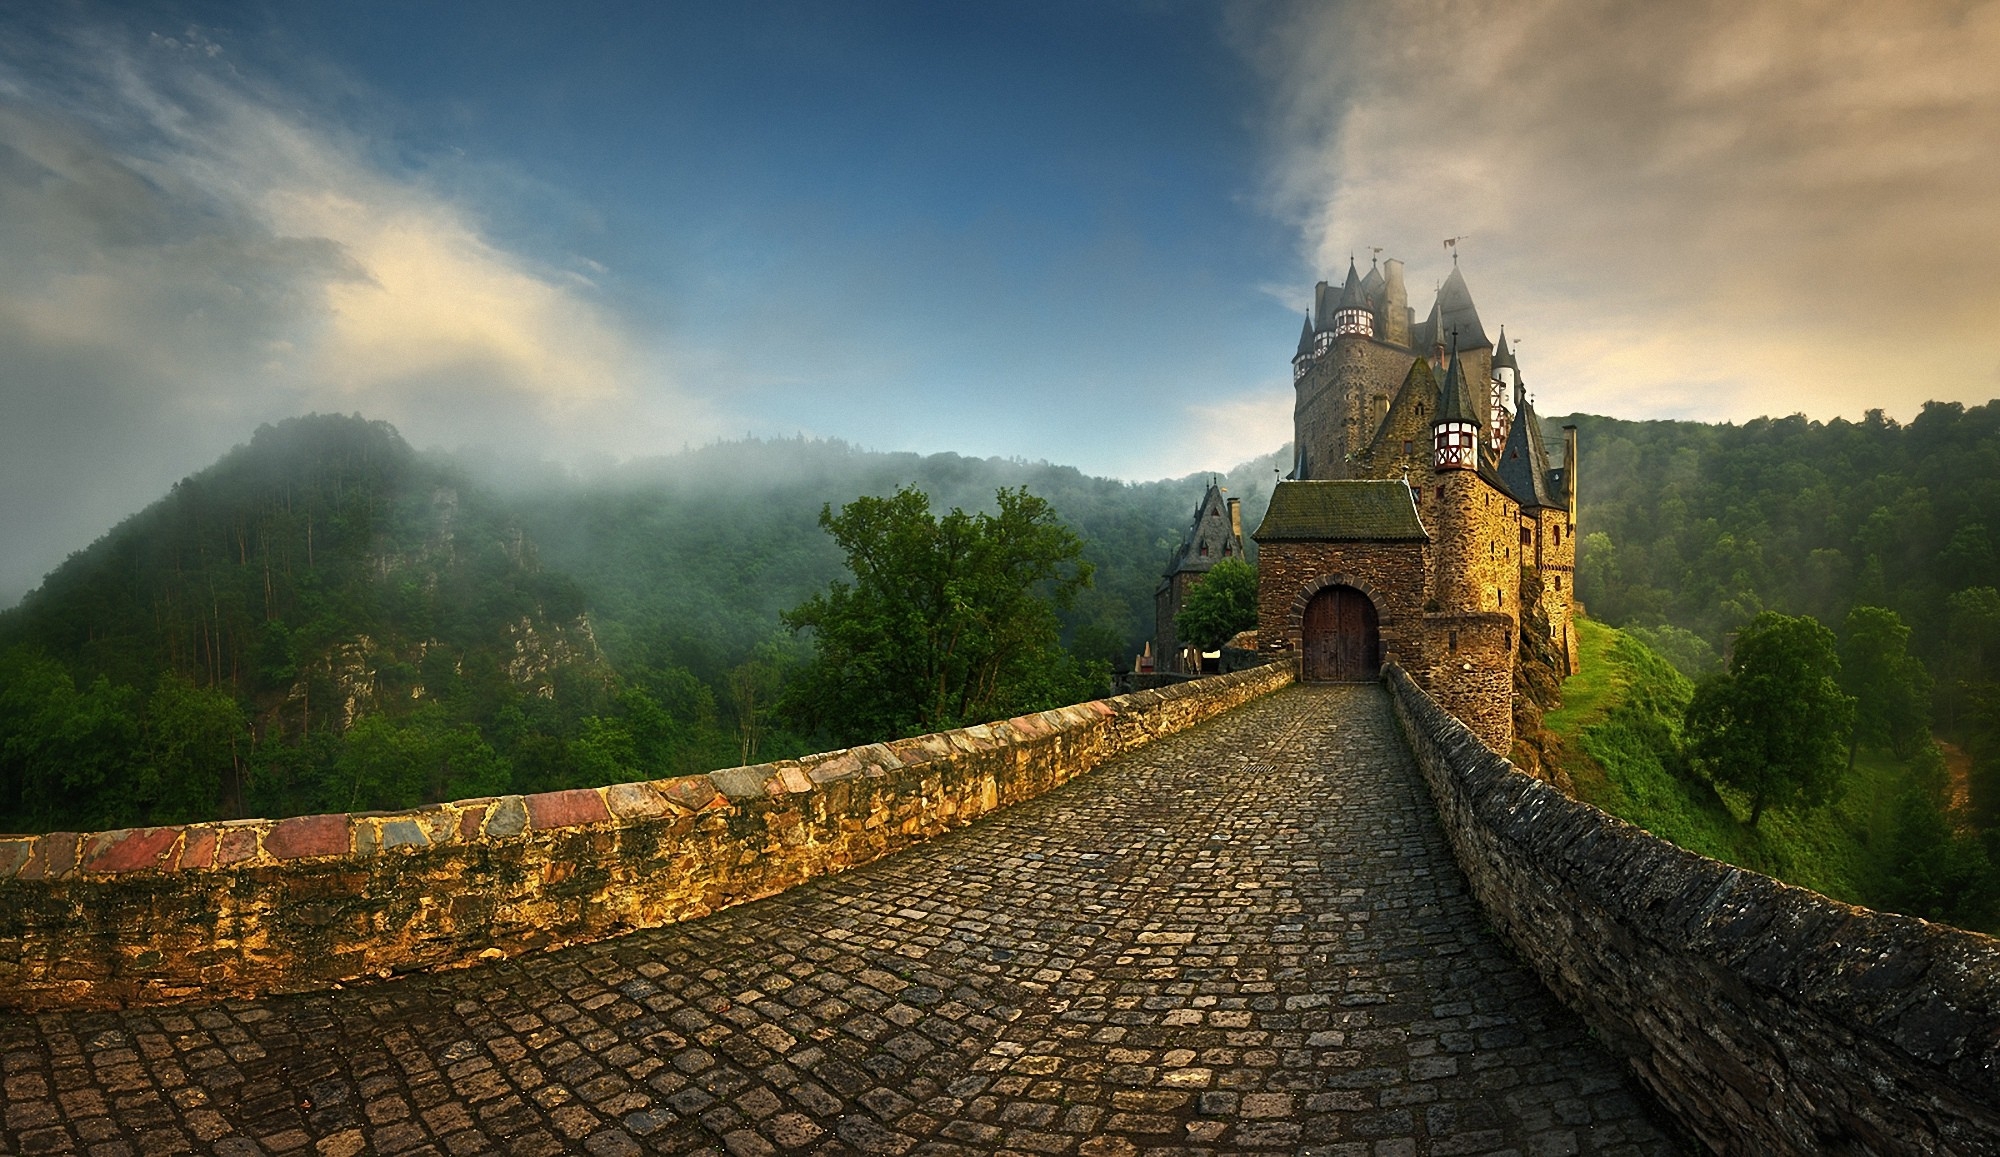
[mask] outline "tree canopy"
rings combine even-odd
[[[933,515],[927,494],[907,486],[888,498],[861,496],[836,512],[823,506],[819,523],[842,549],[853,581],[836,581],[783,617],[793,631],[810,631],[814,654],[785,692],[786,709],[801,725],[848,744],[922,733],[1053,706],[1073,699],[1087,683],[1075,660],[1062,649],[1057,611],[1090,584],[1092,567],[1082,559],[1082,541],[1059,521],[1047,502],[1023,490],[1002,488],[996,494],[996,513]]]
[[[1245,559],[1229,557],[1218,561],[1190,591],[1174,622],[1177,637],[1206,651],[1215,650],[1239,632],[1257,627],[1257,571]]]
[[[1752,827],[1768,805],[1815,807],[1833,798],[1839,786],[1854,718],[1854,700],[1839,687],[1840,661],[1833,633],[1814,619],[1763,612],[1739,632],[1727,671],[1699,683],[1687,710],[1685,729],[1690,759],[1717,781],[1750,795]]]

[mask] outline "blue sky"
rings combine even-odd
[[[1465,233],[1464,268],[1489,329],[1507,323],[1543,411],[1739,420],[1762,413],[1910,415],[1926,397],[1980,401],[2000,390],[1994,132],[2000,129],[2000,6],[1916,2],[1879,12],[1846,6],[1614,5],[1588,0],[1384,0],[1378,3],[413,4],[286,2],[21,5],[0,12],[0,530],[0,606],[115,522],[268,421],[316,409],[391,419],[418,445],[478,445],[585,466],[748,433],[840,437],[867,447],[1042,458],[1133,480],[1225,467],[1276,448],[1290,433],[1289,357],[1311,284],[1377,245],[1408,262],[1414,300],[1447,270],[1440,238]]]

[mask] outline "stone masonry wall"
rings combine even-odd
[[[1385,671],[1401,726],[1431,789],[1456,856],[1491,923],[1566,1004],[1575,1009],[1694,1135],[1718,1152],[1751,1154],[1888,1153],[1991,1153],[2000,1150],[2000,940],[1912,918],[1858,908],[1684,851],[1515,770],[1423,694],[1399,668]]]
[[[318,988],[354,978],[465,964],[692,918],[872,860],[1058,786],[1103,761],[1291,682],[1292,667],[1280,662],[1233,674],[963,729],[788,761],[658,781],[434,805],[399,813],[343,814],[0,839],[0,1007],[23,1009],[104,1006]]]
[[[1302,636],[1302,618],[1305,604],[1324,587],[1337,583],[1354,586],[1369,596],[1377,611],[1383,657],[1422,666],[1422,607],[1428,591],[1429,546],[1420,542],[1304,542],[1275,540],[1259,544],[1258,635],[1260,649],[1300,651]]]

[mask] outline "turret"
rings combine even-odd
[[[1295,384],[1304,378],[1310,366],[1313,355],[1313,329],[1310,311],[1305,318],[1300,339],[1293,363]]]
[[[1509,394],[1518,391],[1518,365],[1509,348],[1503,326],[1492,359],[1490,394],[1488,407],[1490,444],[1497,452],[1506,441],[1510,416],[1506,408]],[[1513,413],[1520,414],[1521,408],[1517,400]]]
[[[1434,465],[1437,472],[1477,469],[1480,426],[1477,407],[1469,395],[1459,355],[1453,351],[1441,391],[1433,423]]]
[[[1323,281],[1316,283],[1315,292],[1312,356],[1316,358],[1331,347],[1333,335],[1334,298],[1329,283]]]
[[[1337,336],[1353,336],[1374,337],[1374,314],[1362,289],[1358,271],[1351,259],[1349,272],[1334,315],[1333,333]]]

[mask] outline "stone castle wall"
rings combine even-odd
[[[1258,635],[1260,650],[1301,650],[1304,605],[1324,587],[1340,583],[1361,589],[1376,606],[1383,657],[1420,667],[1424,656],[1422,613],[1429,582],[1429,546],[1420,542],[1306,542],[1275,540],[1259,544]]]
[[[1276,662],[1252,670],[974,727],[789,761],[651,782],[440,804],[397,813],[342,814],[0,839],[0,1007],[23,1009],[102,1006],[311,989],[354,978],[453,966],[685,920],[873,860],[1050,789],[1108,759],[1291,682],[1292,667]]]
[[[1364,451],[1380,425],[1389,402],[1397,395],[1413,356],[1407,351],[1371,339],[1353,336],[1337,338],[1296,387],[1295,414],[1295,444],[1306,452],[1310,479],[1337,479],[1355,477],[1347,456]]]
[[[1541,509],[1524,515],[1523,526],[1531,526],[1534,550],[1533,558],[1541,573],[1543,588],[1543,608],[1550,624],[1558,652],[1564,656],[1568,672],[1573,673],[1579,668],[1579,653],[1571,611],[1575,579],[1575,530],[1566,510]]]
[[[1857,908],[1682,850],[1513,769],[1393,668],[1386,672],[1400,725],[1429,785],[1454,853],[1491,924],[1693,1134],[1717,1152],[1769,1154],[1870,1153],[1988,1153],[2000,1151],[2000,940],[1908,917]]]

